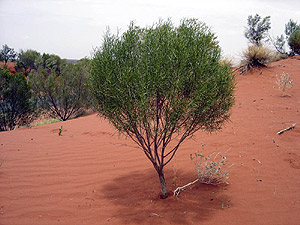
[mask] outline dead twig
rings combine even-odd
[[[154,213],[150,213],[149,217],[163,217],[161,215]]]
[[[176,196],[177,197],[181,191],[185,190],[186,187],[187,189],[187,187],[192,185],[199,181],[199,179],[198,179],[194,180],[194,181],[187,184],[181,187],[175,188],[177,189],[173,191],[175,197]]]
[[[291,129],[294,129],[296,125],[296,123],[293,124],[293,125],[289,127],[278,132],[276,133],[279,135]]]

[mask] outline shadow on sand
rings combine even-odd
[[[120,223],[129,224],[188,224],[197,223],[206,220],[213,216],[219,210],[226,208],[228,197],[223,193],[226,188],[225,186],[216,186],[201,184],[197,184],[180,193],[179,197],[174,197],[172,191],[169,192],[169,197],[163,200],[159,198],[160,186],[158,178],[154,170],[147,170],[145,171],[137,171],[125,176],[119,177],[106,185],[101,191],[102,196],[111,202],[116,205],[116,211],[113,213],[112,218],[118,219]],[[179,185],[183,185],[195,179],[194,174],[182,174],[179,170],[177,174]],[[166,170],[165,174],[167,183],[168,190],[173,190],[177,187],[171,184],[174,176],[172,170]]]

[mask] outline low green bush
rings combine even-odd
[[[0,68],[0,131],[13,130],[17,126],[21,126],[28,125],[34,118],[35,114],[34,109],[34,105],[31,100],[31,91],[24,74],[20,73],[11,74],[8,70]]]

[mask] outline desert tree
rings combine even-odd
[[[263,40],[269,37],[268,32],[270,28],[271,23],[270,22],[270,15],[262,19],[260,15],[256,14],[255,16],[250,15],[247,19],[247,26],[244,34],[247,39],[251,43],[246,50],[243,51],[242,56],[241,62],[241,66],[236,69],[241,71],[239,73],[245,73],[254,68],[260,67],[264,67],[272,60],[273,56],[272,51],[263,45]]]
[[[288,42],[289,48],[290,46],[291,51],[290,55],[299,54],[300,54],[300,25],[295,22],[291,20],[290,20],[288,24],[286,25],[285,30],[286,35]]]
[[[297,30],[300,29],[300,25],[296,24],[298,23],[296,22],[291,19],[290,19],[288,23],[285,26],[285,31],[286,39],[288,40],[293,33]]]
[[[286,42],[284,35],[280,35],[279,37],[278,35],[274,41],[271,37],[270,40],[271,42],[275,48],[278,53],[284,55],[288,55],[288,53],[287,53],[285,48]]]
[[[5,131],[14,129],[17,126],[21,126],[29,124],[34,118],[35,114],[34,110],[35,108],[33,103],[31,100],[31,91],[24,74],[20,73],[11,74],[7,69],[0,69],[0,131]]]
[[[248,15],[247,24],[248,26],[246,27],[244,35],[249,41],[251,43],[257,46],[262,45],[263,38],[264,39],[268,37],[268,32],[271,27],[270,16],[268,16],[263,18],[262,19],[260,15],[256,14],[255,16],[250,15],[249,17]]]
[[[292,34],[289,39],[288,43],[291,49],[294,54],[298,54],[299,56],[300,52],[300,29],[299,29],[292,33]]]
[[[221,129],[222,124],[230,117],[230,109],[234,102],[233,92],[234,88],[234,79],[231,69],[226,65],[220,63],[221,55],[221,50],[215,35],[205,24],[193,19],[184,19],[177,28],[170,20],[164,21],[162,20],[150,27],[142,28],[131,23],[127,31],[121,35],[105,34],[103,45],[96,50],[91,61],[90,78],[90,86],[95,105],[100,115],[108,119],[117,130],[131,138],[140,148],[153,165],[158,175],[161,186],[161,198],[167,198],[167,189],[164,174],[164,168],[172,159],[182,143],[200,129],[211,132]]]
[[[18,53],[17,63],[15,67],[17,71],[23,71],[26,76],[30,73],[31,69],[37,69],[37,62],[41,57],[40,53],[34,50],[25,50],[27,51],[21,50],[19,54]]]
[[[276,37],[275,41],[273,41],[271,37],[271,41],[278,53],[289,56],[292,56],[300,53],[298,52],[297,54],[297,43],[298,43],[298,47],[299,45],[299,41],[297,42],[297,34],[298,33],[300,29],[300,25],[296,22],[291,19],[290,19],[288,23],[285,26],[285,31],[284,29],[285,37],[282,33],[282,35]],[[285,47],[287,43],[290,50],[291,51],[287,52]]]
[[[40,106],[50,112],[52,116],[60,119],[64,121],[69,119],[73,116],[76,116],[86,105],[86,99],[88,98],[87,79],[88,68],[86,62],[79,61],[77,64],[74,64],[65,62],[61,62],[59,68],[59,74],[57,71],[57,67],[52,67],[53,70],[49,72],[49,68],[42,67],[32,71],[29,76],[29,78],[33,91],[35,95],[39,100]]]
[[[58,55],[52,54],[43,53],[41,56],[42,57],[38,57],[35,62],[35,65],[37,68],[45,70],[47,73],[54,72],[57,74],[60,74],[61,70],[61,68],[64,64],[64,60],[61,59]]]
[[[6,62],[12,61],[12,62],[16,60],[17,54],[14,50],[13,48],[8,47],[8,45],[4,44],[6,45],[3,45],[1,50],[0,51],[0,61],[3,61],[5,65],[6,64],[8,63]]]

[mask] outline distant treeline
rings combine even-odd
[[[84,110],[91,107],[87,86],[88,68],[90,60],[86,58],[79,60],[75,60],[61,59],[58,55],[44,53],[42,54],[34,50],[21,50],[18,54],[13,49],[4,44],[0,52],[0,57],[1,61],[0,68],[0,131],[11,130],[16,127],[30,124],[32,121],[42,113],[45,113],[61,120],[67,120],[79,114]]]

